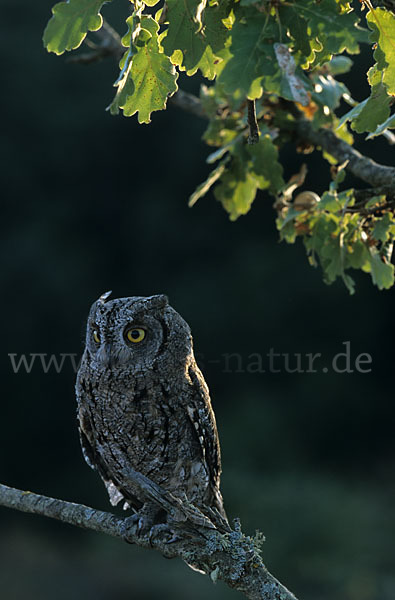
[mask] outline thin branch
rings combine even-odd
[[[375,8],[379,7],[383,7],[394,14],[395,14],[395,1],[393,0],[372,0],[372,4]]]
[[[193,114],[201,118],[207,119],[207,115],[205,113],[199,98],[192,94],[184,91],[182,89],[178,89],[178,90],[169,100],[171,104],[185,111]]]
[[[270,574],[259,556],[256,542],[242,533],[238,521],[235,521],[235,528],[227,533],[221,533],[218,529],[189,522],[181,522],[168,517],[169,525],[158,526],[158,534],[136,534],[133,529],[128,529],[128,518],[120,518],[110,513],[96,510],[86,506],[23,491],[0,484],[0,505],[29,513],[37,514],[56,519],[69,524],[124,539],[139,546],[156,550],[169,559],[178,557],[207,574],[215,581],[220,578],[231,587],[243,593],[251,600],[296,600],[295,596]],[[166,492],[154,484],[153,493],[150,487],[153,482],[141,480],[148,496],[163,493],[172,506],[173,501]],[[184,514],[190,514],[190,505],[183,506]]]
[[[103,26],[95,33],[101,42],[98,44],[94,44],[88,39],[85,40],[85,44],[94,50],[92,52],[79,54],[68,59],[67,62],[85,64],[90,64],[112,56],[116,58],[119,61],[126,49],[122,45],[120,36],[116,31],[107,21],[103,20]]]
[[[383,186],[381,187],[364,189],[360,190],[355,190],[354,193],[356,204],[351,207],[347,207],[346,212],[353,213],[357,212],[365,216],[372,215],[386,211],[393,211],[395,208],[395,189],[391,186]],[[387,200],[378,202],[373,206],[366,208],[366,204],[373,198],[377,196],[385,196]]]
[[[339,163],[348,162],[346,169],[354,175],[374,187],[391,186],[395,186],[395,168],[382,165],[363,155],[350,145],[336,136],[331,130],[322,128],[315,130],[310,122],[303,118],[299,118],[296,122],[296,134],[302,139],[322,148],[337,159]]]
[[[287,102],[289,110],[295,117],[295,127],[294,131],[300,140],[321,148],[336,158],[339,163],[348,162],[346,169],[363,181],[367,182],[374,188],[378,188],[373,195],[386,194],[391,201],[392,207],[393,194],[392,190],[395,186],[395,168],[380,164],[362,154],[346,142],[337,137],[332,130],[324,128],[314,129],[312,123],[303,116],[293,103]],[[80,55],[70,60],[74,62],[90,63],[109,56],[115,56],[118,60],[124,51],[119,34],[104,20],[103,25],[97,34],[101,42],[91,53]],[[207,118],[199,98],[180,89],[168,100],[175,106],[202,118]],[[255,102],[247,99],[249,132],[248,143],[253,144],[259,142],[259,128],[255,110]],[[388,10],[395,10],[395,0],[386,0],[386,2],[377,2],[377,5],[385,5]]]
[[[363,181],[368,183],[373,187],[395,187],[395,168],[382,165],[363,155],[350,145],[336,136],[334,132],[325,128],[314,129],[311,122],[304,118],[293,103],[287,102],[288,109],[295,116],[295,131],[298,137],[303,141],[322,148],[337,159],[339,163],[348,162],[346,169]],[[115,56],[119,59],[124,51],[119,34],[104,20],[103,25],[97,34],[101,42],[92,53],[82,54],[71,61],[89,63],[109,56]],[[205,119],[205,113],[199,98],[180,89],[170,99],[171,104]],[[248,100],[248,107],[249,143],[256,143],[259,139],[259,129],[255,111],[255,102]],[[385,0],[376,4],[385,5],[387,9],[394,10],[395,0]]]
[[[290,101],[287,105],[291,113],[295,116],[294,131],[299,139],[321,148],[336,158],[339,163],[348,162],[346,169],[358,178],[374,187],[391,189],[395,187],[395,168],[380,164],[362,154],[346,142],[336,136],[334,132],[325,128],[314,129],[310,121],[304,118],[301,114]],[[180,89],[175,96],[177,106],[200,116],[205,116],[199,99],[191,94],[189,94],[186,102]],[[189,105],[194,108],[189,110]],[[376,191],[379,194],[384,192]]]
[[[256,115],[255,100],[251,100],[247,99],[247,114],[249,130],[248,143],[251,145],[255,144],[259,142],[259,128]]]
[[[368,188],[355,191],[355,197],[357,202],[364,203],[368,202],[371,199],[376,196],[380,196],[385,195],[387,200],[386,204],[393,204],[395,201],[395,190],[393,186],[381,186],[383,187]]]

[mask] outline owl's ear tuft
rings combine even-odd
[[[106,292],[99,297],[98,302],[102,303],[103,305],[106,302],[112,293],[112,291],[111,290]]]
[[[158,309],[162,309],[166,307],[168,305],[169,301],[167,296],[163,294],[158,294],[160,295],[155,295],[150,297],[149,299],[149,303],[150,307]]]

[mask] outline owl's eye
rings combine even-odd
[[[131,328],[125,330],[125,337],[128,342],[137,343],[141,342],[145,337],[146,333],[145,329],[137,327],[131,327]]]
[[[94,328],[92,332],[92,336],[95,343],[99,344],[101,340],[100,339],[100,333],[98,328]]]

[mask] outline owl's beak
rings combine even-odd
[[[112,343],[110,342],[105,342],[102,346],[99,351],[100,353],[100,359],[104,367],[108,367],[111,368],[113,364]]]
[[[113,358],[112,347],[112,343],[108,342],[106,342],[104,348],[107,365],[111,368],[113,364]]]

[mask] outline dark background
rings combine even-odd
[[[351,298],[341,283],[326,287],[319,271],[309,267],[301,244],[278,244],[271,199],[262,193],[247,216],[233,224],[211,194],[188,210],[187,197],[209,172],[205,160],[208,150],[200,139],[205,123],[172,107],[166,112],[154,114],[152,124],[139,126],[136,118],[112,117],[103,110],[111,100],[118,67],[112,60],[87,67],[70,64],[43,51],[40,36],[50,14],[51,2],[3,1],[0,48],[3,59],[1,96],[1,256],[2,305],[1,364],[3,384],[0,430],[0,482],[108,510],[110,505],[98,476],[85,465],[80,451],[75,421],[74,372],[68,361],[59,375],[52,368],[46,375],[37,363],[30,373],[13,373],[8,353],[81,354],[88,306],[103,292],[112,288],[115,297],[164,293],[191,325],[200,362],[211,390],[221,438],[223,458],[223,491],[229,516],[240,516],[244,530],[252,534],[258,528],[265,533],[264,560],[273,572],[303,600],[393,600],[395,592],[393,560],[395,476],[392,324],[393,291],[380,292],[372,286],[369,276],[356,274],[357,294]],[[0,583],[2,600],[46,599],[122,600],[132,598],[241,598],[219,582],[216,586],[178,561],[167,561],[160,556],[106,537],[0,507]],[[318,373],[287,373],[282,362],[280,373],[248,373],[251,353],[267,354],[272,347],[275,352],[293,354],[322,353]],[[305,187],[322,193],[328,186],[328,169],[318,153],[301,158],[290,148],[282,153],[288,178],[306,159],[310,168]],[[330,367],[333,356],[342,351],[349,340],[352,360],[361,352],[372,356],[371,373],[337,373]],[[355,98],[361,100],[369,93],[364,74],[373,60],[367,47],[347,81]],[[381,140],[363,144],[361,137],[357,147],[386,164],[394,164],[394,149]],[[103,11],[116,26],[129,3],[125,1]],[[224,354],[239,353],[242,367],[226,369]],[[199,81],[181,81],[183,87],[197,93]]]

